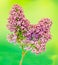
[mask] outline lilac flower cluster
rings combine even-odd
[[[16,40],[18,41],[22,39],[23,39],[24,35],[23,37],[22,32],[28,31],[27,30],[27,28],[29,24],[29,21],[25,18],[22,8],[16,4],[16,6],[15,4],[10,12],[10,15],[9,15],[7,27],[9,31],[10,30],[12,32],[13,32],[12,36],[13,34],[17,35],[17,39]],[[8,35],[8,39],[9,37],[10,36],[12,35]],[[13,39],[10,41],[11,42]]]
[[[29,21],[27,21],[29,20],[25,18],[22,8],[18,5],[14,5],[11,11],[10,10],[10,15],[8,19],[8,21],[7,28],[12,32],[14,33],[8,35],[8,38],[9,42],[13,42],[16,43],[16,42],[20,43],[20,46],[24,48],[26,50],[30,50],[35,53],[37,53],[37,54],[42,52],[45,51],[45,47],[48,40],[51,39],[50,29],[52,24],[51,20],[47,18],[45,18],[40,21],[39,22],[37,25],[31,25]]]
[[[28,29],[27,33],[26,33],[23,35],[27,38],[24,40],[23,39],[24,43],[28,44],[27,45],[25,49],[27,50],[31,49],[33,51],[31,52],[39,53],[43,51],[45,51],[45,47],[48,40],[51,39],[50,28],[52,24],[51,20],[47,18],[43,19],[40,21],[39,22],[37,25],[31,25],[31,23],[28,27]]]

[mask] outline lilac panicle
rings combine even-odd
[[[39,23],[35,25],[31,25],[29,21],[28,22],[28,18],[27,20],[26,18],[23,11],[22,7],[20,7],[20,6],[16,4],[17,5],[14,5],[10,12],[10,14],[8,20],[7,28],[12,32],[13,32],[13,34],[9,34],[8,37],[7,36],[9,42],[14,42],[14,43],[18,42],[22,48],[22,45],[25,50],[30,50],[35,53],[38,54],[46,50],[45,48],[46,44],[47,43],[50,38],[51,40],[51,35],[50,30],[52,23],[52,21],[50,19],[46,18],[43,19],[39,21]]]

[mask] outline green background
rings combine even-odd
[[[20,57],[21,59],[21,54],[22,50],[20,49],[18,44],[16,45],[12,44],[8,42],[6,37],[9,32],[10,34],[9,29],[8,31],[6,27],[7,21],[7,19],[9,15],[9,12],[14,4],[19,4],[24,10],[25,16],[29,19],[31,24],[34,24],[39,23],[37,22],[43,18],[46,18],[47,17],[51,19],[53,24],[51,28],[52,40],[48,41],[48,43],[46,45],[46,52],[44,52],[40,54],[36,55],[30,52],[28,52],[24,58],[23,63],[23,65],[58,65],[58,0],[0,0],[0,65],[19,65]]]

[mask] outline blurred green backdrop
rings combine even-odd
[[[46,45],[46,52],[44,52],[38,55],[33,54],[30,52],[28,52],[24,58],[23,63],[23,65],[58,65],[58,0],[0,0],[0,65],[19,65],[19,63],[21,56],[21,51],[22,51],[19,47],[19,45],[10,44],[7,40],[6,37],[8,33],[11,33],[7,30],[6,26],[7,22],[8,15],[9,17],[9,12],[14,4],[19,4],[24,10],[25,16],[29,19],[31,24],[35,24],[38,23],[39,20],[46,17],[50,18],[52,20],[53,24],[51,28],[52,40],[49,41]]]

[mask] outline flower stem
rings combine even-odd
[[[18,65],[22,65],[23,60],[25,55],[26,55],[26,51],[22,51],[22,56],[20,62],[20,64]]]

